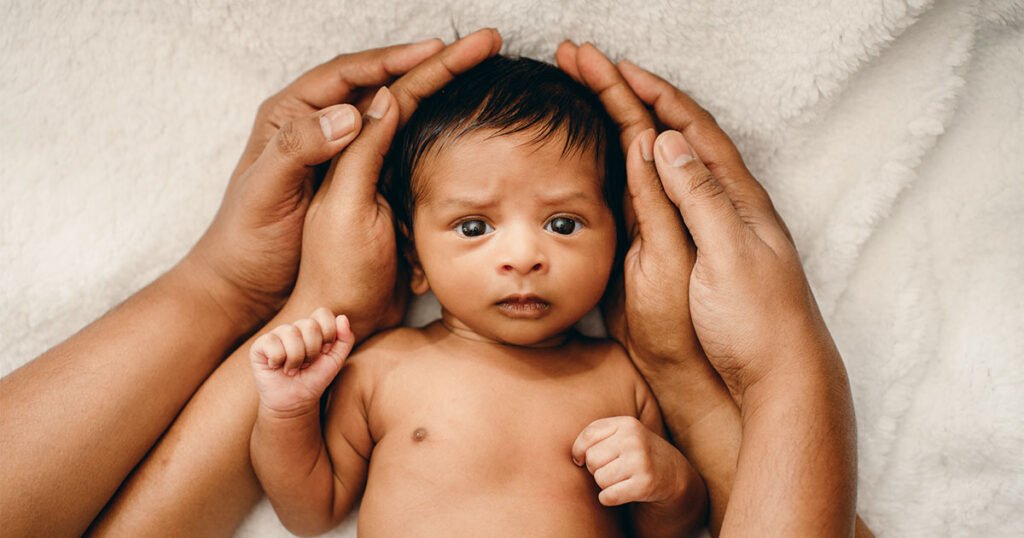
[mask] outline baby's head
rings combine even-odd
[[[432,290],[442,306],[443,320],[454,330],[472,333],[486,340],[517,345],[544,345],[556,341],[600,301],[625,240],[621,214],[625,175],[615,127],[595,94],[551,65],[528,59],[513,59],[497,56],[458,77],[438,93],[422,102],[393,144],[381,190],[393,208],[411,270],[411,288],[416,295]]]

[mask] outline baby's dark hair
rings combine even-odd
[[[499,55],[488,59],[455,79],[438,92],[422,101],[405,126],[397,134],[386,162],[379,189],[392,207],[397,223],[411,232],[415,202],[424,187],[413,183],[413,176],[425,155],[476,131],[493,129],[498,136],[520,133],[531,133],[533,143],[564,136],[563,156],[593,149],[602,175],[604,196],[616,219],[620,249],[624,241],[622,211],[625,177],[622,153],[618,143],[618,129],[595,94],[553,65],[527,58],[512,58]]]

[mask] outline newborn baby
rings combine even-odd
[[[623,349],[614,342],[584,337],[572,327],[601,300],[626,243],[621,213],[624,173],[615,128],[594,94],[552,66],[527,59],[511,59],[498,56],[465,73],[421,105],[395,141],[380,188],[392,207],[415,294],[433,291],[443,309],[441,319],[421,328],[398,328],[372,337],[348,357],[354,341],[347,318],[321,308],[306,319],[262,335],[250,349],[261,404],[251,440],[252,461],[258,477],[283,524],[296,534],[320,534],[339,524],[361,496],[359,536],[560,536],[685,535],[703,523],[706,501],[704,486],[683,455],[666,441],[658,405]],[[321,428],[320,396],[336,377]]]

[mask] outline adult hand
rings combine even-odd
[[[208,230],[188,255],[184,264],[202,271],[201,279],[226,315],[235,319],[237,325],[248,328],[266,319],[283,304],[296,278],[304,220],[314,192],[315,166],[331,159],[356,138],[361,128],[360,112],[349,103],[365,102],[367,97],[445,47],[437,38],[414,44],[399,45],[339,56],[311,70],[260,105],[249,141],[231,178],[220,208]]]
[[[561,67],[596,91],[621,129],[632,209],[635,213],[634,240],[627,257],[625,272],[625,301],[621,319],[612,318],[613,332],[637,352],[635,356],[645,366],[674,365],[703,351],[735,397],[768,373],[791,372],[806,365],[791,363],[794,341],[835,350],[808,284],[791,237],[762,186],[752,176],[734,145],[708,112],[668,82],[624,60],[616,67],[591,44],[578,48],[567,42],[558,50]],[[655,137],[654,122],[645,106],[651,106],[658,121],[671,129]],[[666,286],[666,282],[687,279],[688,286]],[[689,337],[691,325],[699,341]]]
[[[606,324],[611,335],[624,346],[659,400],[667,427],[676,446],[683,451],[704,478],[710,499],[710,527],[717,536],[730,497],[740,436],[738,410],[716,371],[707,360],[693,327],[689,305],[690,288],[688,284],[697,254],[677,208],[666,195],[653,165],[654,119],[612,63],[592,45],[577,46],[566,41],[557,50],[556,59],[563,70],[595,91],[620,130],[620,140],[626,159],[628,195],[624,208],[630,230],[631,243],[625,257],[621,281],[614,284],[603,305]],[[722,454],[734,454],[731,461]]]
[[[281,323],[292,323],[320,306],[349,315],[355,339],[364,338],[388,316],[394,282],[395,248],[390,212],[376,197],[375,188],[383,156],[398,125],[412,113],[417,102],[444,86],[453,77],[497,52],[502,43],[497,31],[487,29],[471,34],[418,64],[387,89],[377,89],[367,100],[378,100],[367,107],[359,135],[332,165],[314,197],[305,192],[300,200],[310,205],[305,214],[288,212],[306,227],[296,232],[294,249],[302,249],[302,258],[293,293],[264,332]],[[107,504],[102,521],[93,524],[94,534],[151,535],[171,526],[183,535],[229,535],[259,497],[260,490],[249,460],[249,442],[257,412],[258,397],[248,359],[249,344],[244,344],[225,360],[195,393],[157,444],[121,485],[118,496]],[[276,173],[293,173],[298,166],[286,163],[305,162],[298,155],[314,154],[324,137],[318,122],[294,122],[285,147],[294,149],[292,160],[275,161],[267,157],[268,181],[274,178],[273,163],[279,163]],[[375,71],[383,80],[387,71],[379,65],[360,73],[368,78]],[[270,143],[252,167],[260,166],[276,144]],[[321,84],[333,85],[338,72],[321,79]]]
[[[365,338],[376,329],[397,324],[401,321],[408,290],[405,279],[396,279],[398,260],[391,208],[376,189],[385,156],[397,129],[408,120],[420,100],[440,89],[458,75],[498,52],[502,44],[501,36],[494,29],[483,29],[466,36],[415,68],[388,88],[380,88],[367,111],[362,133],[333,163],[309,208],[302,237],[302,256],[295,288],[286,307],[287,312],[301,315],[319,306],[349,314],[357,340]]]
[[[683,406],[687,386],[698,386],[720,403],[723,397],[703,364],[711,363],[742,410],[742,442],[733,490],[731,475],[720,479],[731,516],[723,525],[734,530],[804,529],[826,535],[853,531],[856,473],[855,427],[848,384],[842,362],[815,303],[790,236],[767,195],[746,168],[736,148],[707,111],[669,83],[625,61],[616,67],[593,46],[564,43],[556,54],[561,68],[596,91],[622,131],[631,204],[636,214],[636,234],[624,272],[625,304],[609,323],[653,388],[674,434],[672,415],[690,414],[690,420],[675,421],[685,429],[716,415],[726,424],[731,406],[719,403],[697,416]],[[646,105],[652,107],[658,121],[671,129],[656,136]],[[692,242],[681,231],[681,222],[687,226]],[[682,277],[687,284],[673,286]]]

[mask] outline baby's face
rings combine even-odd
[[[443,319],[453,328],[491,341],[520,345],[548,345],[560,341],[564,333],[598,303],[606,286],[615,256],[616,222],[604,198],[600,174],[593,150],[563,156],[561,138],[531,144],[529,133],[488,137],[492,130],[468,134],[422,161],[415,179],[420,192],[414,212],[413,236],[423,276],[415,275],[413,285],[418,294],[432,288],[443,308]]]

